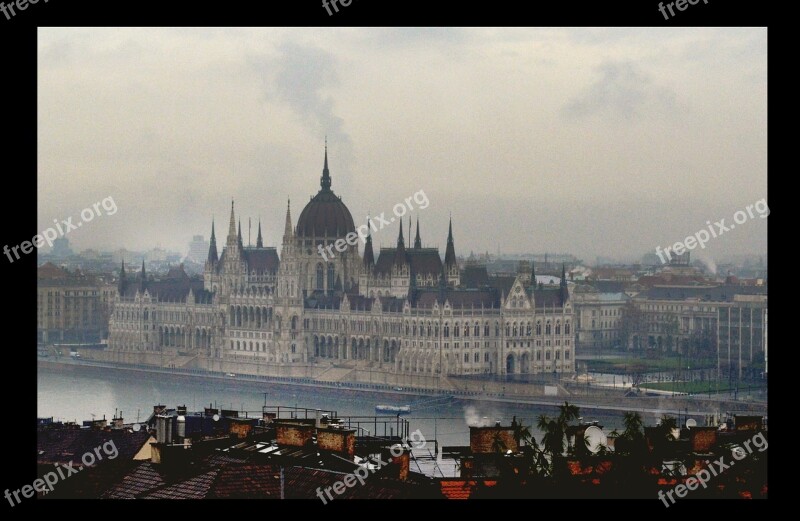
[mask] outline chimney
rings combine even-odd
[[[314,434],[315,428],[314,424],[303,424],[275,421],[276,437],[278,445],[298,447],[303,447],[310,443]]]
[[[515,438],[515,431],[513,427],[502,427],[497,421],[493,427],[470,427],[470,449],[473,454],[487,454],[496,453],[496,441],[497,439],[505,450],[518,451],[518,444]]]
[[[355,430],[351,429],[343,429],[330,426],[332,427],[322,427],[317,430],[317,444],[319,449],[327,450],[338,453],[343,456],[352,459],[355,453]]]
[[[410,470],[410,459],[411,451],[403,448],[401,455],[395,456],[393,452],[391,454],[391,462],[399,466],[398,475],[398,479],[402,481],[406,481],[408,477]]]
[[[122,429],[124,426],[124,420],[122,415],[122,411],[119,411],[119,415],[115,414],[115,416],[112,420],[112,428],[115,429]]]
[[[176,421],[177,425],[177,435],[179,443],[183,443],[186,437],[186,417],[182,414],[178,416]],[[184,408],[184,414],[185,412],[185,406]]]
[[[156,442],[162,444],[170,444],[173,440],[172,435],[173,431],[172,426],[172,417],[168,415],[160,414],[156,417]]]

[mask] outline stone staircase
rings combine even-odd
[[[357,368],[354,366],[350,366],[338,364],[336,365],[332,365],[316,376],[315,380],[326,382],[337,382],[347,380],[347,377]]]

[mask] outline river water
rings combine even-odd
[[[235,381],[191,379],[177,381],[169,376],[160,375],[141,377],[116,371],[108,375],[96,373],[66,372],[39,368],[37,410],[39,417],[53,417],[57,420],[79,422],[105,416],[109,421],[117,410],[121,410],[126,423],[147,420],[155,404],[164,404],[171,408],[185,404],[190,411],[200,411],[211,404],[219,408],[247,411],[250,416],[260,416],[265,400],[268,405],[294,406],[337,411],[339,416],[375,416],[375,404],[412,405],[412,413],[402,417],[409,420],[411,433],[418,428],[426,439],[436,439],[442,445],[469,445],[469,425],[479,420],[492,425],[497,419],[507,426],[514,416],[525,425],[529,425],[537,440],[541,439],[535,424],[540,414],[557,415],[557,408],[549,406],[483,402],[477,401],[407,396],[392,398],[379,394],[363,393],[355,394],[344,391],[298,387],[271,387],[262,389],[252,384],[244,385]],[[585,410],[582,415],[586,421],[598,420],[608,433],[615,428],[622,430],[622,412]],[[644,416],[645,424],[654,424],[656,419]]]

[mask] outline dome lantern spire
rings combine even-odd
[[[331,181],[328,164],[327,143],[327,136],[325,139],[325,145],[324,164],[323,171],[321,179],[321,189],[324,191],[330,191],[332,182]]]

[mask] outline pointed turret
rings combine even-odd
[[[234,209],[234,202],[232,199],[231,207],[231,211],[229,225],[229,229],[227,239],[227,245],[230,246],[236,243],[236,225]]]
[[[207,258],[208,263],[214,264],[218,262],[218,253],[216,244],[215,231],[215,226],[213,218],[212,221],[212,230],[211,234],[209,251],[208,256],[208,260]]]
[[[568,300],[569,296],[568,287],[566,278],[565,265],[566,264],[562,263],[562,271],[560,285],[560,293],[562,305]]]
[[[452,217],[450,220],[446,250],[445,259],[445,265],[449,267],[456,265],[456,256],[454,248],[454,243],[452,231]]]
[[[406,252],[405,250],[403,233],[402,218],[400,218],[399,234],[398,236],[397,245],[394,262],[398,265],[403,265],[406,260]]]
[[[263,248],[263,242],[262,235],[260,218],[259,217],[258,228],[257,242],[256,247],[259,248]]]
[[[414,241],[414,248],[419,250],[422,246],[420,234],[419,221],[419,219],[417,219],[416,228],[416,235]]]
[[[237,238],[238,244],[240,248],[243,248],[243,243],[241,227],[241,218],[239,219],[238,228],[238,233]]]
[[[534,286],[536,285],[535,263],[532,259],[531,264],[531,285]]]
[[[369,218],[367,225],[368,229],[368,234],[366,239],[364,255],[364,265],[368,270],[372,270],[375,264],[374,255],[371,236],[371,231],[369,225]]]
[[[327,141],[326,137],[325,144],[325,149],[324,164],[323,171],[320,184],[322,191],[326,192],[330,191],[332,182],[331,179],[328,166]]]
[[[291,218],[290,205],[290,199],[287,199],[287,209],[285,221],[284,238],[283,236],[284,242],[289,241],[293,236],[293,231]]]
[[[146,282],[147,280],[146,275],[145,262],[143,258],[142,262],[141,277],[139,290],[143,294],[146,288]]]
[[[122,262],[120,274],[118,288],[118,292],[120,296],[124,296],[125,292],[127,289],[127,282],[125,270],[124,259],[122,259]]]

